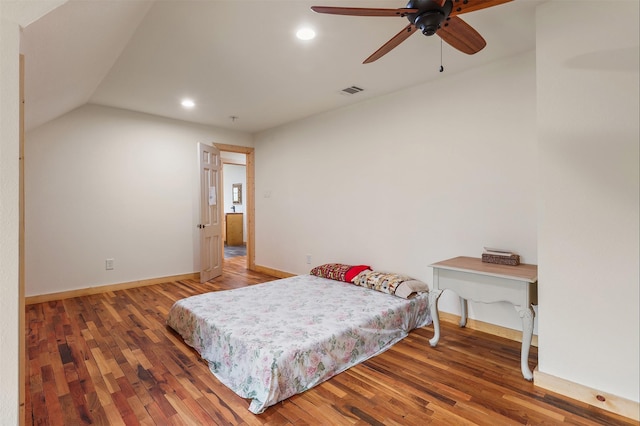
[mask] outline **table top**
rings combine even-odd
[[[515,266],[487,263],[478,258],[468,257],[461,256],[435,263],[428,266],[435,268],[475,273],[479,274],[530,282],[531,283],[537,282],[538,276],[537,265],[529,264],[522,264]]]

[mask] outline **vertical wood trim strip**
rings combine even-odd
[[[254,152],[252,148],[252,151],[246,154],[247,180],[247,234],[247,268],[251,270],[255,269],[255,171]]]
[[[25,162],[24,155],[24,111],[25,107],[24,90],[24,83],[25,61],[24,55],[21,54],[19,61],[19,97],[20,101],[19,112],[19,287],[18,291],[19,297],[19,302],[18,306],[19,312],[18,316],[19,338],[19,425],[25,425],[25,400],[26,348],[25,288],[25,191],[24,184],[25,180],[24,173]]]

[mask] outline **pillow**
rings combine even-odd
[[[417,280],[405,275],[375,271],[363,271],[354,279],[354,284],[369,288],[378,291],[404,298],[412,298],[418,293],[423,292],[427,292],[429,289],[427,284],[421,281]]]
[[[420,293],[429,291],[428,285],[420,280],[410,279],[399,284],[396,290],[395,294],[396,296],[408,299],[413,297]]]
[[[363,271],[372,269],[367,265],[349,265],[337,263],[328,263],[316,267],[311,270],[309,274],[334,280],[348,282],[353,282],[353,280],[357,275]]]
[[[345,279],[347,282],[351,282],[353,283],[355,278],[362,272],[365,271],[370,271],[371,267],[367,265],[355,265],[357,266],[352,266],[347,272],[345,275]]]

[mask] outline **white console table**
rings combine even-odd
[[[432,314],[434,327],[434,335],[430,342],[431,346],[436,346],[440,337],[440,325],[437,308],[437,302],[443,290],[448,289],[453,291],[460,297],[461,305],[461,313],[460,326],[465,327],[467,318],[467,300],[484,303],[510,302],[515,308],[522,320],[521,370],[525,379],[532,380],[533,376],[528,364],[528,358],[533,332],[534,311],[531,305],[537,305],[537,265],[521,264],[517,266],[512,266],[484,263],[479,258],[465,257],[457,257],[429,265],[433,270],[433,288],[429,295],[429,303]]]

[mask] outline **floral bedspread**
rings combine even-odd
[[[208,363],[211,371],[220,381],[242,397],[252,399],[249,410],[256,414],[263,412],[267,407],[298,393],[302,392],[359,363],[384,351],[407,335],[410,330],[429,324],[431,320],[426,292],[408,300],[351,284],[308,275],[303,275],[232,290],[206,293],[177,301],[169,312],[167,324],[179,333],[187,344],[195,348]]]

